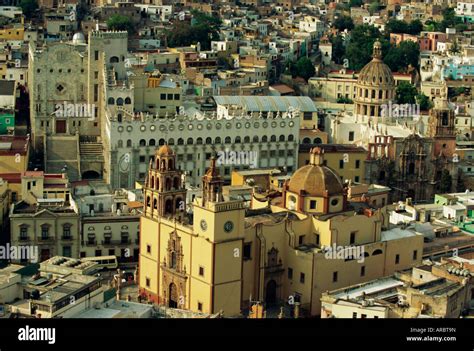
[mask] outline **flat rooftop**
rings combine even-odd
[[[357,299],[364,295],[372,295],[380,293],[386,290],[395,288],[399,286],[403,286],[403,282],[393,277],[384,278],[378,279],[346,288],[339,289],[329,292],[329,295],[334,298],[339,299]]]
[[[381,241],[385,241],[394,240],[410,237],[416,236],[417,234],[412,231],[404,229],[397,227],[384,231],[381,232]]]

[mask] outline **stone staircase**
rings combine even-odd
[[[103,157],[103,148],[102,143],[98,142],[80,142],[80,146],[79,144],[81,158],[84,157],[88,158],[91,157],[95,158],[96,157]]]
[[[80,163],[78,145],[78,137],[75,135],[67,136],[47,136],[45,140],[45,165],[47,173],[63,173],[64,166],[66,166],[68,176],[70,181],[76,181],[80,179]]]

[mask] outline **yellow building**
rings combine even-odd
[[[367,152],[363,147],[347,144],[323,144],[318,145],[324,152],[324,164],[332,169],[334,169],[343,182],[347,180],[358,183],[364,182],[365,172],[365,161],[367,157]],[[298,163],[299,167],[309,164],[310,160],[310,150],[313,145],[304,143],[300,145],[299,152],[299,158]]]
[[[11,193],[11,201],[14,202],[21,200],[22,193],[21,184],[21,174],[27,170],[29,158],[30,146],[30,141],[29,137],[3,135],[5,136],[0,136],[0,177],[4,180],[8,182],[8,186]]]
[[[153,114],[160,114],[164,115],[165,113],[174,114],[179,112],[179,108],[182,104],[182,88],[178,82],[170,80],[167,76],[156,73],[151,75],[143,73],[135,75],[132,79],[134,86],[134,108],[139,111],[146,112]]]
[[[301,312],[306,315],[319,315],[321,310],[320,298],[323,292],[389,275],[421,263],[423,236],[398,228],[388,230],[388,216],[383,208],[373,208],[369,204],[359,203],[357,212],[350,208],[347,197],[347,190],[334,170],[324,165],[323,152],[319,147],[312,150],[310,163],[298,169],[284,185],[282,197],[275,199],[261,209],[245,210],[243,201],[226,199],[222,192],[223,182],[217,171],[215,157],[203,178],[202,197],[194,200],[192,214],[185,212],[186,191],[179,171],[175,169],[175,154],[166,144],[157,151],[155,161],[151,164],[144,189],[145,209],[141,219],[139,276],[140,294],[151,301],[164,305],[208,313],[223,311],[224,316],[237,316],[250,306],[250,301],[262,302],[267,310],[289,303],[299,303]]]
[[[24,28],[23,23],[19,23],[9,27],[0,29],[0,40],[10,41],[9,40],[23,41],[24,37]]]

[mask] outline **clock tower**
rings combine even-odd
[[[222,192],[223,181],[216,167],[216,160],[214,156],[210,162],[210,167],[202,178],[202,197],[196,199],[193,205],[194,215],[194,234],[203,239],[210,247],[209,251],[211,256],[209,260],[212,273],[211,287],[212,291],[212,312],[216,314],[220,309],[233,314],[237,313],[236,308],[240,310],[242,279],[243,250],[245,223],[245,210],[243,201],[225,199]],[[206,251],[202,247],[201,252]]]

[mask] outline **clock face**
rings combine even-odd
[[[200,226],[203,231],[206,231],[207,229],[207,222],[205,220],[201,220],[200,222]]]
[[[232,231],[234,226],[232,222],[231,221],[227,221],[224,225],[224,231],[228,233]]]

